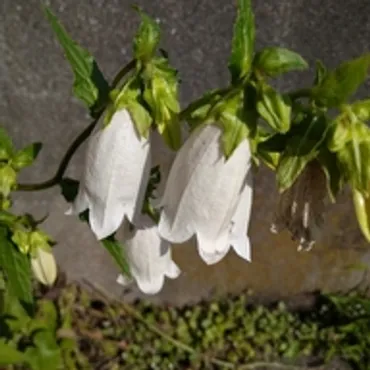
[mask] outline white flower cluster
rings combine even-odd
[[[222,129],[215,123],[200,126],[193,131],[176,154],[169,173],[157,190],[158,197],[155,206],[159,210],[160,218],[158,224],[142,211],[151,168],[153,164],[153,135],[159,134],[153,131],[145,138],[138,134],[135,123],[126,109],[115,112],[109,124],[91,136],[87,151],[85,170],[77,198],[68,214],[78,214],[89,208],[89,220],[91,229],[99,240],[107,237],[121,228],[124,237],[125,255],[130,266],[131,274],[142,291],[147,294],[154,294],[160,291],[163,285],[165,276],[173,279],[179,277],[180,271],[171,256],[171,244],[184,242],[195,236],[200,257],[208,264],[214,264],[220,261],[232,247],[239,256],[250,262],[251,256],[249,239],[247,235],[252,201],[252,186],[251,153],[248,140],[244,139],[237,147],[229,158],[225,158],[222,148]],[[128,279],[120,274],[117,281],[122,284],[128,283]]]

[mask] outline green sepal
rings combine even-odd
[[[266,47],[256,54],[253,64],[255,69],[265,74],[270,77],[275,77],[290,71],[297,70],[304,70],[308,68],[308,63],[298,54],[288,49],[280,47]]]

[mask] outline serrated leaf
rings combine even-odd
[[[0,338],[0,365],[4,366],[5,365],[11,365],[22,364],[24,361],[24,354],[16,349],[14,346],[6,342],[4,338]]]
[[[272,128],[278,132],[283,133],[287,132],[289,130],[291,123],[291,108],[290,101],[288,97],[280,94],[275,90],[271,87],[267,86],[262,90],[258,99],[256,107],[259,114]]]
[[[31,280],[30,262],[27,256],[19,251],[17,247],[8,239],[8,232],[6,228],[0,226],[0,265],[6,275],[7,285],[10,294],[16,297],[30,308],[33,306],[33,298]]]
[[[313,117],[303,124],[304,130],[302,134],[293,136],[288,140],[284,151],[280,157],[276,175],[279,187],[279,191],[282,192],[290,188],[302,172],[306,165],[318,155],[320,144],[325,140],[327,125],[324,117]]]
[[[120,245],[120,243],[112,236],[105,239],[101,240],[101,242],[105,248],[110,254],[124,275],[125,274],[126,276],[130,276],[130,270],[129,265],[125,257],[124,256],[124,246]]]
[[[262,50],[256,54],[254,61],[254,67],[269,76],[274,77],[290,71],[297,70],[304,70],[308,68],[307,62],[298,54],[288,49],[279,47],[267,47]]]
[[[343,184],[343,178],[339,164],[336,154],[332,153],[324,146],[320,151],[320,152],[317,158],[326,176],[327,182],[327,190],[331,200],[334,203],[336,199],[337,195],[342,188]]]
[[[0,127],[0,160],[5,160],[9,159],[12,155],[14,150],[13,144],[11,139],[7,133],[4,128]]]
[[[33,143],[29,145],[15,154],[12,159],[12,165],[16,170],[20,170],[26,167],[31,165],[37,157],[39,153],[42,148],[42,143],[36,142],[38,143]]]
[[[149,61],[153,57],[155,53],[160,40],[160,28],[156,21],[144,13],[139,7],[134,7],[139,13],[141,17],[141,23],[138,31],[135,37],[133,46],[135,58],[145,63]]]
[[[89,53],[89,52],[78,45],[68,34],[57,18],[48,7],[44,7],[45,14],[59,42],[63,48],[65,55],[71,66],[75,76],[75,80],[73,86],[74,95],[81,100],[91,109],[107,100],[109,92],[109,86],[93,57]]]
[[[319,85],[312,89],[312,95],[318,103],[329,108],[338,106],[343,103],[356,92],[360,85],[363,84],[367,77],[370,64],[370,55],[369,53],[355,59],[343,63],[333,70],[328,72]]]
[[[238,0],[238,7],[236,20],[234,26],[234,31],[232,43],[232,50],[228,66],[232,78],[232,82],[235,82],[247,76],[250,72],[254,53],[255,41],[255,28],[254,17],[252,9],[251,0]]]

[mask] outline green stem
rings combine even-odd
[[[18,183],[16,191],[37,191],[47,189],[52,187],[56,185],[61,181],[68,166],[70,161],[74,155],[77,150],[90,135],[97,124],[103,113],[105,109],[103,109],[99,112],[98,112],[96,117],[90,124],[90,125],[81,132],[72,143],[63,157],[57,170],[54,176],[48,180],[41,183],[19,184]],[[125,75],[131,71],[135,67],[136,61],[135,58],[122,68],[116,75],[113,80],[111,87],[112,89],[116,87]]]
[[[136,59],[133,59],[118,72],[114,78],[112,83],[111,85],[111,89],[113,89],[117,87],[119,83],[129,72],[135,68],[136,64]]]

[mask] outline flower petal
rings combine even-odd
[[[87,205],[90,210],[89,218],[91,227],[98,239],[102,239],[114,233],[122,222],[125,215],[134,225],[141,211],[150,172],[150,143],[148,139],[140,137],[127,110],[121,110],[114,114],[109,125],[96,133],[91,138],[87,152],[84,176],[80,188],[78,196],[72,210],[75,214]]]
[[[143,216],[145,227],[130,231],[126,222],[124,231],[125,239],[125,255],[128,260],[132,276],[135,279],[140,290],[147,294],[156,294],[162,289],[164,282],[165,276],[173,279],[178,277],[180,273],[178,266],[174,262],[171,257],[170,244],[161,238],[158,233],[156,224],[148,216]],[[130,281],[125,278],[121,278],[119,282],[126,284]]]
[[[229,234],[227,230],[222,233],[216,240],[207,238],[206,236],[200,233],[197,233],[198,249],[199,254],[202,259],[206,264],[210,265],[218,263],[227,253],[230,247],[229,240]]]
[[[236,253],[242,258],[246,259],[247,261],[251,261],[251,256],[250,241],[248,235],[247,236],[249,225],[252,205],[253,189],[253,183],[252,172],[249,170],[243,190],[240,196],[239,202],[237,206],[236,210],[232,218],[232,224],[229,241]]]

